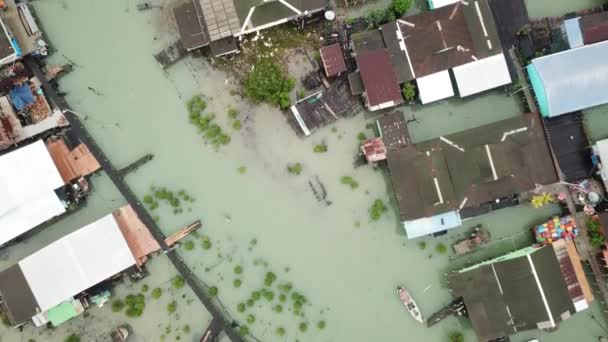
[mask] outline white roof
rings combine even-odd
[[[37,141],[0,157],[0,246],[46,221],[65,212],[65,207],[53,190],[65,185],[43,141]]]
[[[605,185],[608,185],[608,139],[604,139],[597,142],[597,152],[599,156],[601,164],[601,168],[600,173]]]
[[[429,217],[426,217],[414,220],[402,222],[406,231],[408,239],[412,239],[423,236],[451,229],[460,226],[462,222],[460,215],[456,210]]]
[[[453,4],[461,1],[459,0],[429,0],[429,5],[430,9],[435,9]]]
[[[110,214],[54,242],[19,262],[20,267],[42,312],[59,304],[69,298],[103,281],[135,264],[135,260],[112,214]]]
[[[424,104],[436,101],[454,96],[454,91],[448,70],[439,72],[416,79],[421,102]]]
[[[65,212],[66,210],[64,205],[54,192],[48,191],[27,202],[26,204],[16,207],[0,216],[0,245],[6,243],[48,220]]]
[[[0,216],[13,209],[41,195],[62,187],[64,183],[43,141],[40,140],[36,142],[13,151],[0,157]]]
[[[465,97],[511,83],[512,82],[504,53],[499,54],[472,62],[453,68],[453,72],[455,77],[458,89],[461,97]]]

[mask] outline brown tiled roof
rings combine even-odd
[[[608,12],[603,12],[581,17],[580,24],[583,33],[584,43],[587,44],[591,44],[603,41],[608,40]]]
[[[65,183],[67,183],[77,178],[89,175],[100,169],[100,165],[98,162],[89,150],[86,145],[81,144],[71,151],[63,139],[55,139],[57,140],[48,141],[46,145],[50,155],[60,174]]]
[[[322,60],[326,75],[329,77],[335,76],[347,70],[342,50],[339,43],[336,43],[331,45],[322,47],[320,50],[321,61]]]
[[[407,17],[397,21],[409,57],[409,61],[413,69],[412,79],[428,75],[500,53],[501,48],[494,20],[486,0],[473,0],[466,3],[459,3]],[[403,50],[402,55],[407,58]]]
[[[384,103],[392,101],[396,104],[403,102],[400,88],[394,71],[390,59],[387,49],[381,49],[356,56],[357,62],[366,92],[368,101],[370,106],[375,106]]]

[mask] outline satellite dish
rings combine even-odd
[[[333,21],[335,18],[335,13],[333,11],[329,10],[327,11],[326,11],[324,15],[326,20],[331,21]]]

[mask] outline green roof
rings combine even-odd
[[[76,310],[74,305],[74,301],[75,300],[71,299],[60,304],[52,308],[47,311],[47,315],[49,320],[54,326],[58,326],[74,317],[78,316],[80,314]]]

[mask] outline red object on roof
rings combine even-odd
[[[386,159],[386,149],[383,140],[380,138],[373,138],[367,140],[363,142],[361,148],[365,156],[368,163],[373,164],[379,161]]]
[[[366,92],[368,104],[371,107],[380,105],[391,101],[396,105],[403,102],[401,91],[387,49],[379,49],[356,57],[356,59],[360,72],[364,87]]]
[[[582,17],[580,20],[581,30],[582,28],[584,42],[586,45],[608,40],[608,12],[602,12]]]
[[[331,45],[320,48],[320,54],[327,77],[332,77],[337,75],[347,70],[342,50],[339,43],[336,43]]]

